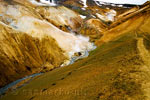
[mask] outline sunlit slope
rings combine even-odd
[[[120,36],[116,39],[109,42],[103,44],[94,51],[92,51],[89,57],[85,59],[79,61],[72,65],[65,67],[57,69],[51,72],[49,72],[35,79],[27,85],[19,89],[15,92],[9,94],[3,97],[2,100],[149,100],[150,98],[150,92],[149,94],[150,88],[150,61],[150,34],[141,32],[136,34],[133,32],[129,32]]]
[[[132,13],[124,17],[127,17],[125,18],[123,17],[112,24],[111,26],[116,26],[114,27],[110,27],[110,29],[102,34],[105,34],[96,42],[98,46],[99,45],[103,43],[103,42],[107,42],[110,41],[115,38],[121,35],[126,33],[131,32],[131,31],[136,33],[137,32],[150,32],[150,15],[149,10],[150,12],[150,7],[146,9],[141,12],[138,13],[134,15]],[[137,10],[137,12],[139,11],[141,10]]]

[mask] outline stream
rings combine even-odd
[[[31,78],[29,81],[33,79],[33,78],[42,74],[43,73],[35,73],[37,74],[33,74],[25,77],[17,80],[9,84],[2,88],[0,88],[0,96],[6,93],[8,90],[9,89],[21,82],[21,81]],[[29,82],[25,82],[25,83],[18,87],[19,88],[27,84]],[[18,89],[16,88],[12,90]]]
[[[30,81],[35,77],[40,75],[44,73],[35,73],[37,74],[33,74],[25,77],[17,80],[9,84],[2,88],[0,88],[0,96],[4,95],[9,89],[16,90],[16,89],[24,86],[29,83],[29,81]],[[70,58],[69,63],[61,65],[61,67],[73,64],[74,62],[80,59],[85,58],[89,56],[89,52],[87,49],[86,51],[80,52],[79,51],[79,56],[75,56],[71,57],[71,60]],[[29,79],[28,81],[22,84],[20,86],[13,89],[11,88],[17,85],[19,83],[27,79],[28,79]],[[95,47],[94,45],[93,50],[96,49],[96,45]]]

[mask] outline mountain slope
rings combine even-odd
[[[63,27],[69,27],[74,26],[76,28],[75,26],[79,20],[81,23],[82,21],[79,15],[73,11],[67,8],[62,6],[58,8],[56,7],[40,7],[40,10],[43,10],[38,12],[39,7],[31,6],[24,4],[24,5],[17,1],[18,0],[12,1],[1,0],[0,3],[0,37],[1,35],[0,42],[1,42],[0,47],[0,57],[1,55],[0,64],[0,87],[2,87],[6,85],[11,82],[28,75],[45,71],[49,71],[53,69],[73,62],[72,60],[72,56],[77,57],[73,54],[80,52],[82,52],[82,54],[78,56],[82,56],[86,55],[86,52],[93,48],[93,44],[89,42],[89,38],[81,35],[76,35],[72,32],[65,32],[59,29],[58,27],[62,26]],[[46,16],[42,16],[43,11],[47,13],[47,15]],[[54,20],[48,20],[48,16],[49,17]],[[65,16],[70,13],[70,17]],[[62,19],[60,20],[54,16],[56,16]],[[54,9],[57,13],[52,12]],[[69,26],[66,25],[71,25]]]
[[[64,53],[53,38],[47,36],[41,39],[37,38],[34,38],[29,35],[25,33],[20,32],[15,30],[10,27],[9,27],[2,23],[0,23],[0,31],[1,35],[0,42],[1,40],[0,49],[0,71],[1,75],[0,82],[0,86],[3,86],[17,79],[30,74],[37,73],[43,70],[44,68],[48,70],[52,69],[55,66],[60,66],[66,58],[63,53]],[[58,59],[57,56],[60,56]],[[53,50],[54,48],[55,50],[55,51]]]
[[[127,11],[126,9],[122,12],[118,14],[116,9],[115,16],[112,14],[114,21],[103,20],[110,11],[114,10],[107,8],[102,8],[91,6],[83,9],[83,5],[79,4],[79,7],[75,7],[79,0],[71,1],[66,0],[65,4],[69,3],[75,5],[68,8],[61,6],[49,7],[33,5],[28,0],[24,5],[22,0],[8,1],[2,0],[0,7],[0,66],[0,86],[3,86],[19,78],[38,72],[44,71],[47,72],[37,77],[24,86],[16,89],[18,90],[11,91],[1,97],[0,100],[150,100],[150,34],[150,9],[149,2],[141,6],[135,7]],[[82,51],[86,56],[86,51],[90,51],[93,46],[88,40],[88,38],[77,34],[79,33],[90,36],[91,40],[95,42],[98,46],[96,50],[90,52],[89,57],[79,60],[71,65],[55,69],[67,61],[68,65],[68,59],[71,60],[77,55],[82,57]],[[81,19],[82,14],[87,17]],[[49,72],[46,71],[56,69]],[[97,13],[100,14],[98,18]],[[71,15],[67,16],[67,14],[73,14]]]
[[[102,44],[95,50],[91,52],[89,57],[78,61],[72,65],[54,70],[43,75],[35,79],[27,85],[3,97],[2,100],[7,100],[11,99],[18,100],[22,99],[25,100],[27,99],[32,100],[72,100],[150,100],[150,92],[149,94],[150,88],[150,66],[149,62],[150,52],[150,32],[148,28],[147,28],[150,24],[149,16],[142,25],[138,26],[131,26],[132,30],[128,31],[123,34],[119,35],[107,42]],[[136,19],[140,21],[140,17]],[[137,31],[133,30],[137,28]]]

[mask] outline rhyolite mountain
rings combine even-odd
[[[98,2],[94,0],[87,0],[86,3],[81,0],[51,0],[55,2],[49,2],[42,0],[0,0],[0,88],[16,80],[35,73],[46,72],[30,81],[28,84],[14,91],[10,91],[1,97],[0,100],[150,100],[150,25],[150,1],[142,5],[121,5],[102,2]],[[74,58],[79,59],[77,58],[87,57],[74,62]],[[87,56],[87,52],[89,52],[88,58]],[[98,47],[95,49],[95,45]]]

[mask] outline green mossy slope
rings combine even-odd
[[[141,49],[149,50],[144,47],[149,46],[149,40],[146,40],[146,38],[150,39],[148,36],[143,35],[139,34],[135,35],[135,33],[131,32],[121,36],[116,40],[106,43],[102,45],[95,50],[91,52],[89,57],[78,61],[72,65],[65,67],[63,67],[47,73],[35,79],[30,83],[14,92],[10,93],[2,98],[2,100],[150,100],[148,91],[149,83],[150,77],[149,79],[150,71],[148,70],[149,65],[145,62],[141,54]],[[146,42],[142,44],[139,39],[143,39]],[[148,54],[150,55],[149,51]]]

